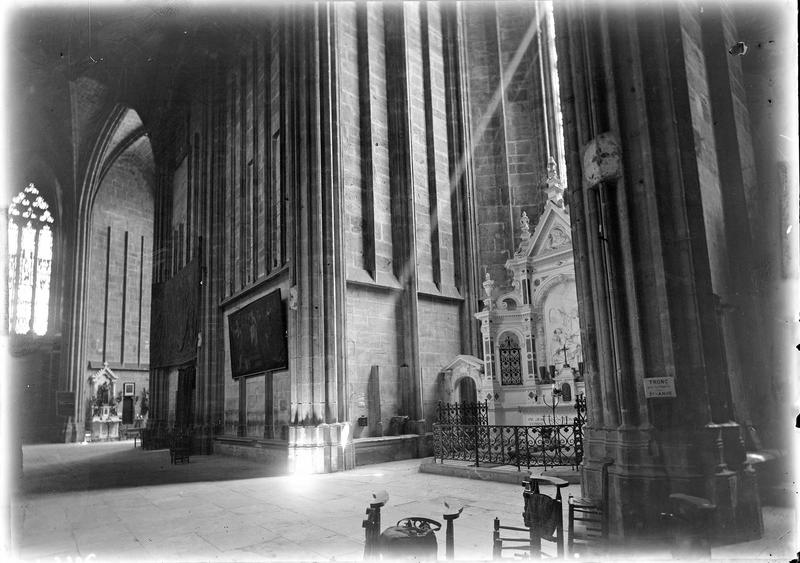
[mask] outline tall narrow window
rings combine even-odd
[[[51,226],[53,219],[48,205],[33,184],[29,184],[26,188],[14,197],[9,208],[9,314],[9,331],[19,334],[33,333],[41,335],[46,333],[48,321],[49,293],[52,255],[52,235]]]

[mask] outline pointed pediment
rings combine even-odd
[[[537,257],[560,253],[572,249],[571,230],[569,216],[563,208],[549,200],[541,217],[525,254],[529,257]]]
[[[111,382],[115,382],[118,378],[109,367],[107,363],[104,363],[104,367],[99,370],[93,374],[89,378],[90,383],[97,383],[105,381]]]
[[[442,372],[446,372],[451,371],[462,365],[467,365],[482,370],[484,365],[484,361],[472,355],[458,355],[456,358],[440,370]]]

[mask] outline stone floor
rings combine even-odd
[[[33,561],[191,561],[362,560],[365,533],[361,525],[371,492],[385,489],[391,498],[381,514],[384,528],[404,516],[418,515],[441,520],[444,499],[464,503],[464,512],[455,525],[456,558],[460,560],[490,560],[493,517],[513,523],[521,524],[521,489],[519,485],[420,473],[420,460],[407,460],[362,467],[352,471],[326,475],[298,476],[277,475],[264,465],[250,460],[219,456],[194,456],[189,464],[170,465],[167,450],[144,451],[130,441],[84,445],[41,445],[24,447],[24,475],[17,487],[11,509],[13,551],[18,559]],[[789,561],[794,555],[791,533],[795,526],[795,510],[767,507],[764,512],[768,532],[763,540],[714,549],[714,559]],[[646,553],[648,560],[669,559],[669,551]],[[444,534],[439,532],[439,558],[444,560]],[[578,494],[578,485],[570,485],[569,490]]]

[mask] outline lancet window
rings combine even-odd
[[[53,218],[48,205],[35,186],[31,183],[12,199],[8,212],[9,271],[8,280],[9,310],[9,331],[18,334],[32,333],[42,335],[47,332],[53,240],[51,227]]]

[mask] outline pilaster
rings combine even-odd
[[[293,7],[293,42],[290,119],[298,125],[290,131],[291,146],[296,155],[291,174],[295,178],[293,231],[295,244],[292,279],[298,295],[289,311],[293,326],[290,338],[295,347],[292,360],[292,414],[289,432],[289,469],[296,472],[326,472],[343,470],[355,466],[349,425],[344,421],[347,415],[344,342],[345,326],[344,255],[342,243],[341,173],[335,52],[334,6],[311,4]]]
[[[408,52],[406,41],[406,29],[407,23],[404,4],[386,4],[383,9],[384,19],[387,77],[387,94],[389,129],[390,188],[393,231],[394,273],[402,287],[400,307],[403,311],[402,331],[402,363],[407,365],[411,376],[412,402],[410,416],[417,420],[423,419],[422,389],[419,341],[419,314],[417,261],[415,252],[416,246],[416,230],[414,194],[414,175],[411,140],[411,126],[409,113]]]

